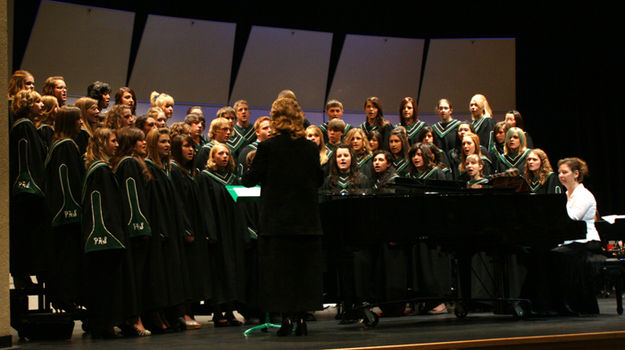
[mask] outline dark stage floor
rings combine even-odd
[[[246,337],[242,333],[248,327],[215,329],[207,317],[197,317],[203,324],[203,329],[176,333],[171,333],[142,338],[123,338],[112,340],[93,340],[83,334],[77,321],[71,341],[30,341],[22,342],[18,341],[16,332],[13,336],[14,348],[35,349],[138,349],[143,348],[176,350],[195,349],[330,349],[350,347],[373,346],[438,342],[497,338],[618,331],[625,331],[625,316],[618,316],[614,299],[600,299],[601,314],[597,316],[572,317],[533,318],[526,320],[514,320],[511,316],[488,313],[471,313],[464,319],[458,319],[452,314],[382,318],[376,327],[366,329],[361,324],[345,325],[338,325],[334,318],[335,309],[331,308],[315,314],[318,321],[309,323],[309,335],[305,337],[290,336],[282,338],[275,336],[275,330],[271,330],[267,333],[256,332]]]

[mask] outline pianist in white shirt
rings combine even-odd
[[[600,241],[600,237],[594,225],[595,216],[597,211],[596,201],[592,193],[584,186],[582,182],[584,178],[588,173],[588,168],[585,162],[578,158],[566,158],[558,161],[558,174],[560,182],[566,187],[567,201],[567,213],[571,219],[579,221],[585,221],[587,227],[586,238],[572,241],[565,241],[564,244],[568,244],[574,242],[585,243],[593,241]]]

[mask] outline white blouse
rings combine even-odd
[[[581,221],[585,221],[587,229],[586,235],[586,239],[566,241],[563,244],[567,244],[575,242],[584,243],[595,240],[600,242],[600,238],[594,224],[594,219],[596,211],[596,201],[592,193],[585,188],[583,184],[579,184],[574,190],[568,199],[566,206],[568,215],[572,220]]]

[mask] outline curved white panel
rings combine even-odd
[[[34,75],[38,92],[47,76],[61,75],[65,78],[69,95],[86,96],[88,84],[97,80],[106,81],[115,90],[124,84],[126,77],[134,17],[134,13],[48,1],[42,0],[21,67]]]
[[[231,102],[241,99],[247,100],[251,106],[270,106],[281,90],[288,89],[293,90],[303,108],[308,109],[322,109],[325,103],[324,98],[328,72],[332,38],[331,33],[254,26],[251,31],[233,91]]]
[[[235,30],[235,24],[229,23],[149,15],[146,24],[129,84],[136,91],[138,99],[149,100],[149,95],[152,91],[165,92],[172,96],[176,102],[226,104],[230,78]]]

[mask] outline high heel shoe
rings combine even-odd
[[[307,326],[307,324],[304,318],[298,318],[295,331],[296,336],[308,335]]]
[[[283,317],[282,323],[280,329],[276,332],[277,336],[287,336],[291,334],[293,329],[293,325],[292,321],[290,317]]]

